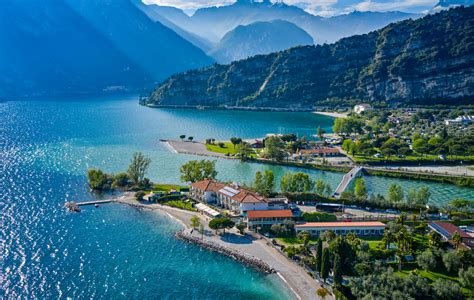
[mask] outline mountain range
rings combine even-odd
[[[266,22],[276,20],[283,20],[293,23],[310,34],[314,41],[318,44],[335,42],[341,38],[369,32],[384,27],[390,23],[410,18],[419,18],[422,14],[415,14],[399,12],[355,12],[344,15],[326,18],[311,14],[298,7],[281,2],[247,0],[238,0],[233,4],[224,6],[203,8],[199,9],[191,16],[175,8],[151,5],[151,8],[174,24],[187,31],[203,37],[214,43],[218,43],[228,32],[241,25],[248,25],[255,22]]]
[[[255,22],[248,25],[240,25],[226,34],[221,40],[208,54],[214,58],[220,63],[230,63],[230,62],[259,54],[266,54],[287,49],[294,46],[305,45],[313,45],[313,40],[311,36],[302,29],[290,22],[279,20],[265,22]]]
[[[448,104],[471,103],[474,96],[474,6],[451,9],[416,20],[407,20],[391,24],[379,30],[365,34],[342,39],[333,44],[299,47],[267,55],[262,55],[234,62],[228,65],[217,65],[172,76],[160,85],[143,104],[151,105],[268,107],[289,108],[301,108],[338,103],[352,99],[359,101],[409,104],[418,103],[444,103]]]
[[[174,73],[211,64],[214,61],[201,50],[166,26],[152,21],[128,0],[22,0],[2,2],[0,12],[0,88],[0,98],[52,95],[64,95],[94,93],[115,90],[145,90]]]

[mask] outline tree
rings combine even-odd
[[[283,175],[280,183],[280,187],[283,193],[300,193],[312,191],[314,187],[314,183],[307,174],[300,172],[294,173],[288,172]]]
[[[241,222],[237,224],[236,227],[241,235],[243,235],[246,227],[247,226],[243,223]]]
[[[200,225],[200,218],[197,216],[195,215],[190,218],[190,220],[191,226],[195,229],[199,227]]]
[[[411,204],[415,204],[417,203],[418,193],[416,189],[417,188],[409,188],[409,189],[406,195],[406,199],[407,203]]]
[[[151,162],[150,158],[144,156],[144,154],[140,152],[135,152],[137,153],[134,153],[129,167],[127,171],[128,174],[133,181],[137,184],[141,184],[144,178],[149,166]]]
[[[367,199],[368,193],[365,182],[363,178],[357,178],[355,182],[355,185],[354,192],[357,198],[362,199]]]
[[[225,229],[230,229],[234,227],[235,226],[235,222],[228,218],[221,218],[220,221],[221,219],[222,228],[224,232],[225,235]]]
[[[429,146],[426,140],[422,138],[421,138],[414,140],[412,146],[413,150],[421,154],[425,154],[429,152]]]
[[[316,269],[319,273],[320,272],[322,264],[322,250],[323,252],[322,240],[319,238],[317,242],[316,253]]]
[[[319,179],[315,181],[315,189],[317,194],[321,196],[324,194],[326,186],[324,181],[323,181]]]
[[[262,195],[266,196],[267,198],[273,192],[274,188],[274,175],[273,171],[269,170],[265,170],[263,178],[264,186],[263,190],[262,191]]]
[[[192,142],[194,138],[191,136],[189,136],[188,139],[189,142]]]
[[[128,181],[130,180],[129,174],[121,172],[123,173],[119,173],[113,176],[113,184],[112,182],[113,187],[124,187],[128,185]]]
[[[410,233],[409,234],[405,227],[401,227],[395,235],[395,239],[397,244],[397,249],[398,263],[399,272],[402,268],[403,259],[402,261],[402,259],[406,254],[410,252],[413,243],[413,239]]]
[[[318,125],[317,131],[317,135],[322,142],[323,139],[323,135],[324,137],[325,131],[319,126]]]
[[[326,289],[322,287],[320,288],[318,288],[316,292],[317,296],[324,300],[329,294],[329,291]]]
[[[183,141],[186,137],[186,135],[180,135],[180,139]]]
[[[461,269],[459,272],[459,281],[463,287],[464,286],[466,288],[473,289],[474,287],[474,267],[472,266],[471,266],[467,269]]]
[[[335,255],[334,260],[333,271],[333,275],[334,283],[336,287],[340,287],[342,284],[342,266],[341,259],[339,255]]]
[[[234,147],[242,142],[242,139],[237,137],[232,137],[230,140],[233,145],[234,149],[236,148]]]
[[[135,193],[135,199],[138,201],[142,201],[144,196],[145,196],[145,192],[141,191],[139,191]]]
[[[455,246],[456,249],[460,247],[458,246],[462,243],[462,239],[459,233],[457,232],[455,232],[452,237],[452,241],[454,246]]]
[[[435,231],[431,231],[428,235],[429,239],[429,244],[432,249],[439,249],[441,246],[443,242],[442,243],[442,238],[440,234],[439,233]]]
[[[262,174],[260,171],[257,171],[255,175],[254,183],[253,184],[253,188],[257,193],[261,193],[263,191],[264,187],[263,175]]]
[[[91,189],[96,190],[105,190],[110,189],[109,178],[109,176],[105,173],[99,169],[89,169],[87,175],[89,186]]]
[[[215,230],[216,235],[217,234],[219,229],[221,229],[221,224],[220,219],[213,219],[211,220],[210,220],[208,225],[210,226],[208,227],[212,229]]]
[[[237,152],[239,155],[241,160],[245,160],[251,155],[253,150],[247,142],[241,142],[241,143],[237,145]]]
[[[424,186],[425,187],[422,187],[418,190],[416,199],[416,203],[420,205],[426,205],[428,202],[430,198],[431,194],[428,187]]]
[[[431,271],[436,268],[436,263],[437,265],[436,258],[432,252],[428,250],[417,256],[417,262],[420,267],[427,271]]]
[[[459,268],[461,264],[460,259],[458,255],[455,251],[447,251],[442,257],[443,262],[445,267],[448,272],[458,272]]]
[[[303,231],[298,234],[298,239],[303,242],[304,247],[307,248],[308,245],[311,237],[310,233],[307,231]]]
[[[285,155],[284,150],[284,144],[281,139],[277,136],[271,136],[265,140],[265,152],[268,158],[272,160],[281,161],[282,161]]]
[[[398,202],[402,201],[404,197],[403,190],[401,186],[396,184],[393,184],[389,186],[388,193],[388,200],[391,202]]]
[[[217,172],[215,169],[215,165],[216,161],[203,160],[199,161],[195,160],[191,160],[180,167],[181,176],[180,178],[182,182],[190,182],[194,183],[206,179],[213,179],[217,176]]]
[[[325,283],[329,275],[329,263],[330,265],[329,256],[329,252],[328,248],[324,248],[323,251],[322,258],[321,269],[320,273]]]
[[[443,279],[438,279],[434,281],[433,286],[433,290],[435,294],[435,298],[440,299],[446,300],[455,299],[462,299],[462,295],[460,286],[457,283]]]

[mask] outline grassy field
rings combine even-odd
[[[237,154],[237,145],[234,149],[234,145],[230,142],[224,142],[224,147],[220,147],[217,143],[215,144],[206,144],[206,149],[209,151],[219,153],[227,154],[232,155]]]
[[[296,237],[284,237],[280,238],[276,238],[276,239],[280,245],[281,244],[287,246],[294,246],[303,245],[303,243]],[[318,239],[316,238],[311,238],[310,240],[310,244],[316,244]]]
[[[195,211],[197,210],[193,207],[191,202],[187,202],[179,200],[171,200],[173,201],[168,201],[161,203],[164,205],[170,206],[173,207],[190,211]]]
[[[163,191],[167,192],[173,189],[178,191],[182,188],[189,188],[189,186],[184,186],[172,184],[155,184],[154,186],[154,190],[157,191]]]

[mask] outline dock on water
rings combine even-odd
[[[81,212],[81,208],[79,207],[84,206],[93,205],[97,206],[100,204],[104,204],[114,202],[114,200],[112,199],[109,199],[105,200],[95,200],[91,201],[79,202],[70,201],[66,202],[64,206],[70,211],[73,212]]]

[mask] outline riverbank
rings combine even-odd
[[[336,118],[345,118],[349,115],[346,113],[331,112],[321,111],[314,111],[313,113],[317,114],[331,117]]]
[[[221,249],[228,249],[224,251],[217,251],[223,254],[228,251],[232,254],[239,253],[239,258],[243,257],[256,259],[255,262],[260,261],[275,271],[282,281],[295,295],[297,299],[316,299],[316,290],[321,287],[316,280],[309,276],[303,268],[290,261],[288,258],[268,244],[265,240],[249,235],[241,235],[234,229],[230,230],[224,235],[216,235],[208,226],[208,218],[200,214],[154,203],[146,203],[136,201],[133,193],[125,193],[124,195],[116,199],[115,202],[125,204],[134,207],[160,211],[165,213],[170,217],[176,220],[182,225],[186,232],[187,239],[199,240],[203,239],[207,245],[212,245]],[[199,216],[204,227],[204,234],[202,235],[196,230],[191,230],[190,218],[195,215]]]

